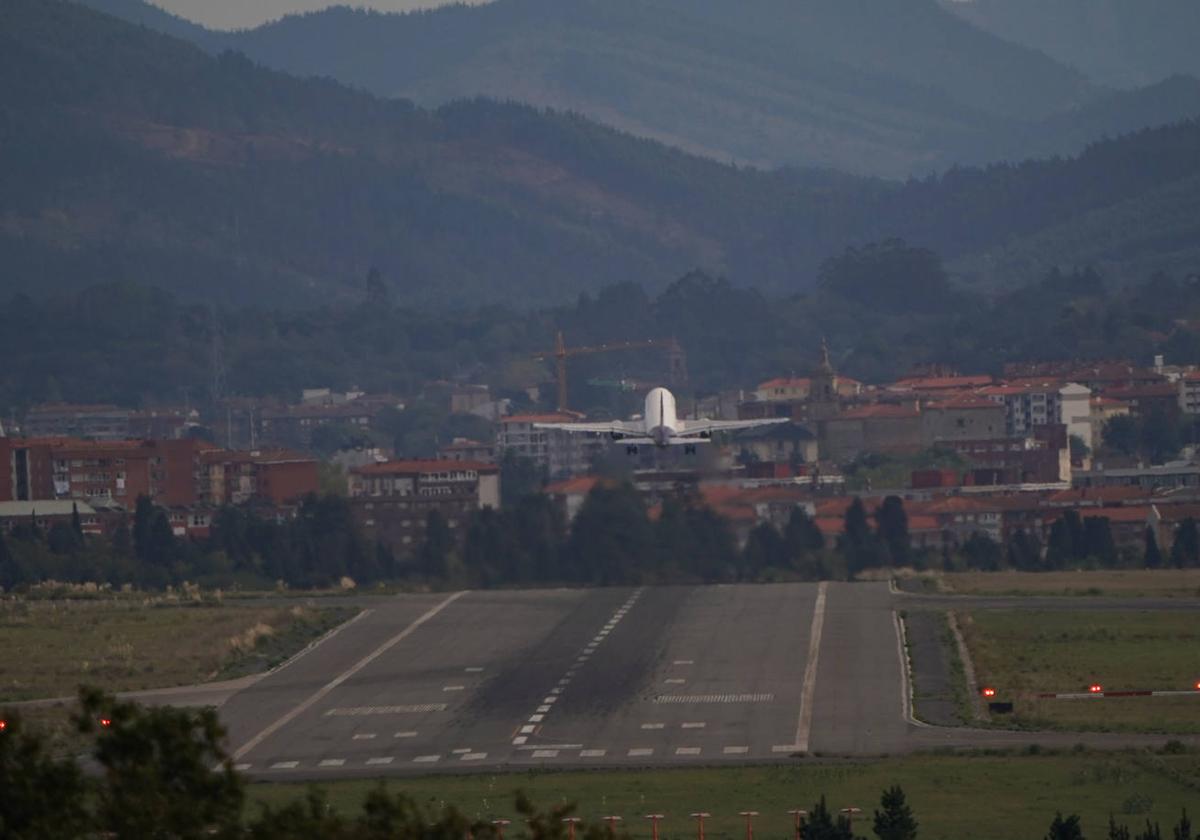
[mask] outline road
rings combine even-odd
[[[1102,747],[1163,743],[1163,736],[1012,732],[924,727],[907,714],[907,669],[898,631],[897,610],[920,607],[984,609],[1031,605],[1028,598],[952,599],[896,593],[885,584],[825,583],[477,592],[400,596],[372,601],[357,618],[281,668],[255,681],[230,687],[219,707],[237,767],[258,778],[297,779],[525,769],[754,763],[827,755],[870,756],[933,748],[1093,743]],[[1150,608],[1146,600],[1074,599],[1061,599],[1079,609],[1083,600],[1097,609]],[[1171,600],[1161,608],[1200,609],[1200,602]],[[196,701],[210,703],[217,694],[199,692]]]

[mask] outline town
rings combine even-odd
[[[774,378],[752,387],[690,400],[687,415],[731,419],[785,418],[791,422],[728,435],[700,455],[648,452],[630,457],[604,435],[578,436],[536,424],[583,421],[583,415],[565,409],[565,372],[559,371],[558,410],[510,413],[511,401],[493,398],[488,385],[432,382],[419,397],[487,432],[478,439],[442,436],[435,451],[409,458],[378,429],[382,412],[404,410],[409,397],[307,389],[296,403],[234,399],[207,418],[190,408],[135,409],[65,404],[35,405],[0,438],[0,521],[8,532],[32,521],[45,530],[78,519],[84,532],[111,536],[143,496],[166,512],[175,537],[204,540],[220,507],[240,505],[277,522],[294,517],[304,497],[327,492],[347,497],[355,525],[369,542],[399,558],[399,568],[415,563],[432,513],[461,539],[475,514],[532,490],[545,495],[568,525],[595,486],[629,481],[654,517],[669,498],[707,506],[727,522],[741,548],[762,524],[782,532],[797,507],[812,519],[829,549],[838,545],[853,498],[874,512],[888,496],[901,499],[913,549],[952,569],[956,563],[1045,568],[1084,561],[1108,567],[1197,563],[1195,529],[1200,513],[1200,467],[1192,441],[1200,403],[1200,371],[1166,364],[1161,355],[1144,367],[1131,361],[1010,364],[999,378],[934,368],[888,383],[863,383],[837,373],[825,347],[805,375]],[[1075,545],[1072,557],[1046,560],[1055,550],[1054,525],[1072,514],[1094,534],[1094,552]]]

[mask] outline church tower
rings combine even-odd
[[[808,415],[811,421],[821,422],[839,414],[839,384],[837,375],[831,363],[827,344],[824,338],[822,338],[819,362],[811,374],[810,381]]]

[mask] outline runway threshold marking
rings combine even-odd
[[[291,722],[390,649],[408,637],[419,628],[468,592],[464,590],[451,595],[420,616],[402,631],[386,641],[369,654],[320,688],[307,699],[290,710],[235,751],[231,758],[235,760],[240,759],[276,732]]]
[[[800,710],[795,737],[793,744],[796,752],[808,752],[813,713],[813,704],[821,639],[826,608],[827,582],[821,582],[818,586],[818,590],[810,633],[808,657],[804,674]]]

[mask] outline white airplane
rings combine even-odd
[[[662,448],[673,445],[685,445],[693,452],[696,443],[709,441],[714,432],[731,431],[790,422],[787,418],[726,421],[704,419],[696,420],[680,420],[677,416],[676,398],[667,388],[658,387],[651,390],[645,398],[644,414],[641,419],[629,421],[613,421],[598,423],[536,423],[533,428],[562,430],[575,433],[606,434],[616,441],[623,441],[631,452],[635,452],[638,445],[652,445]]]

